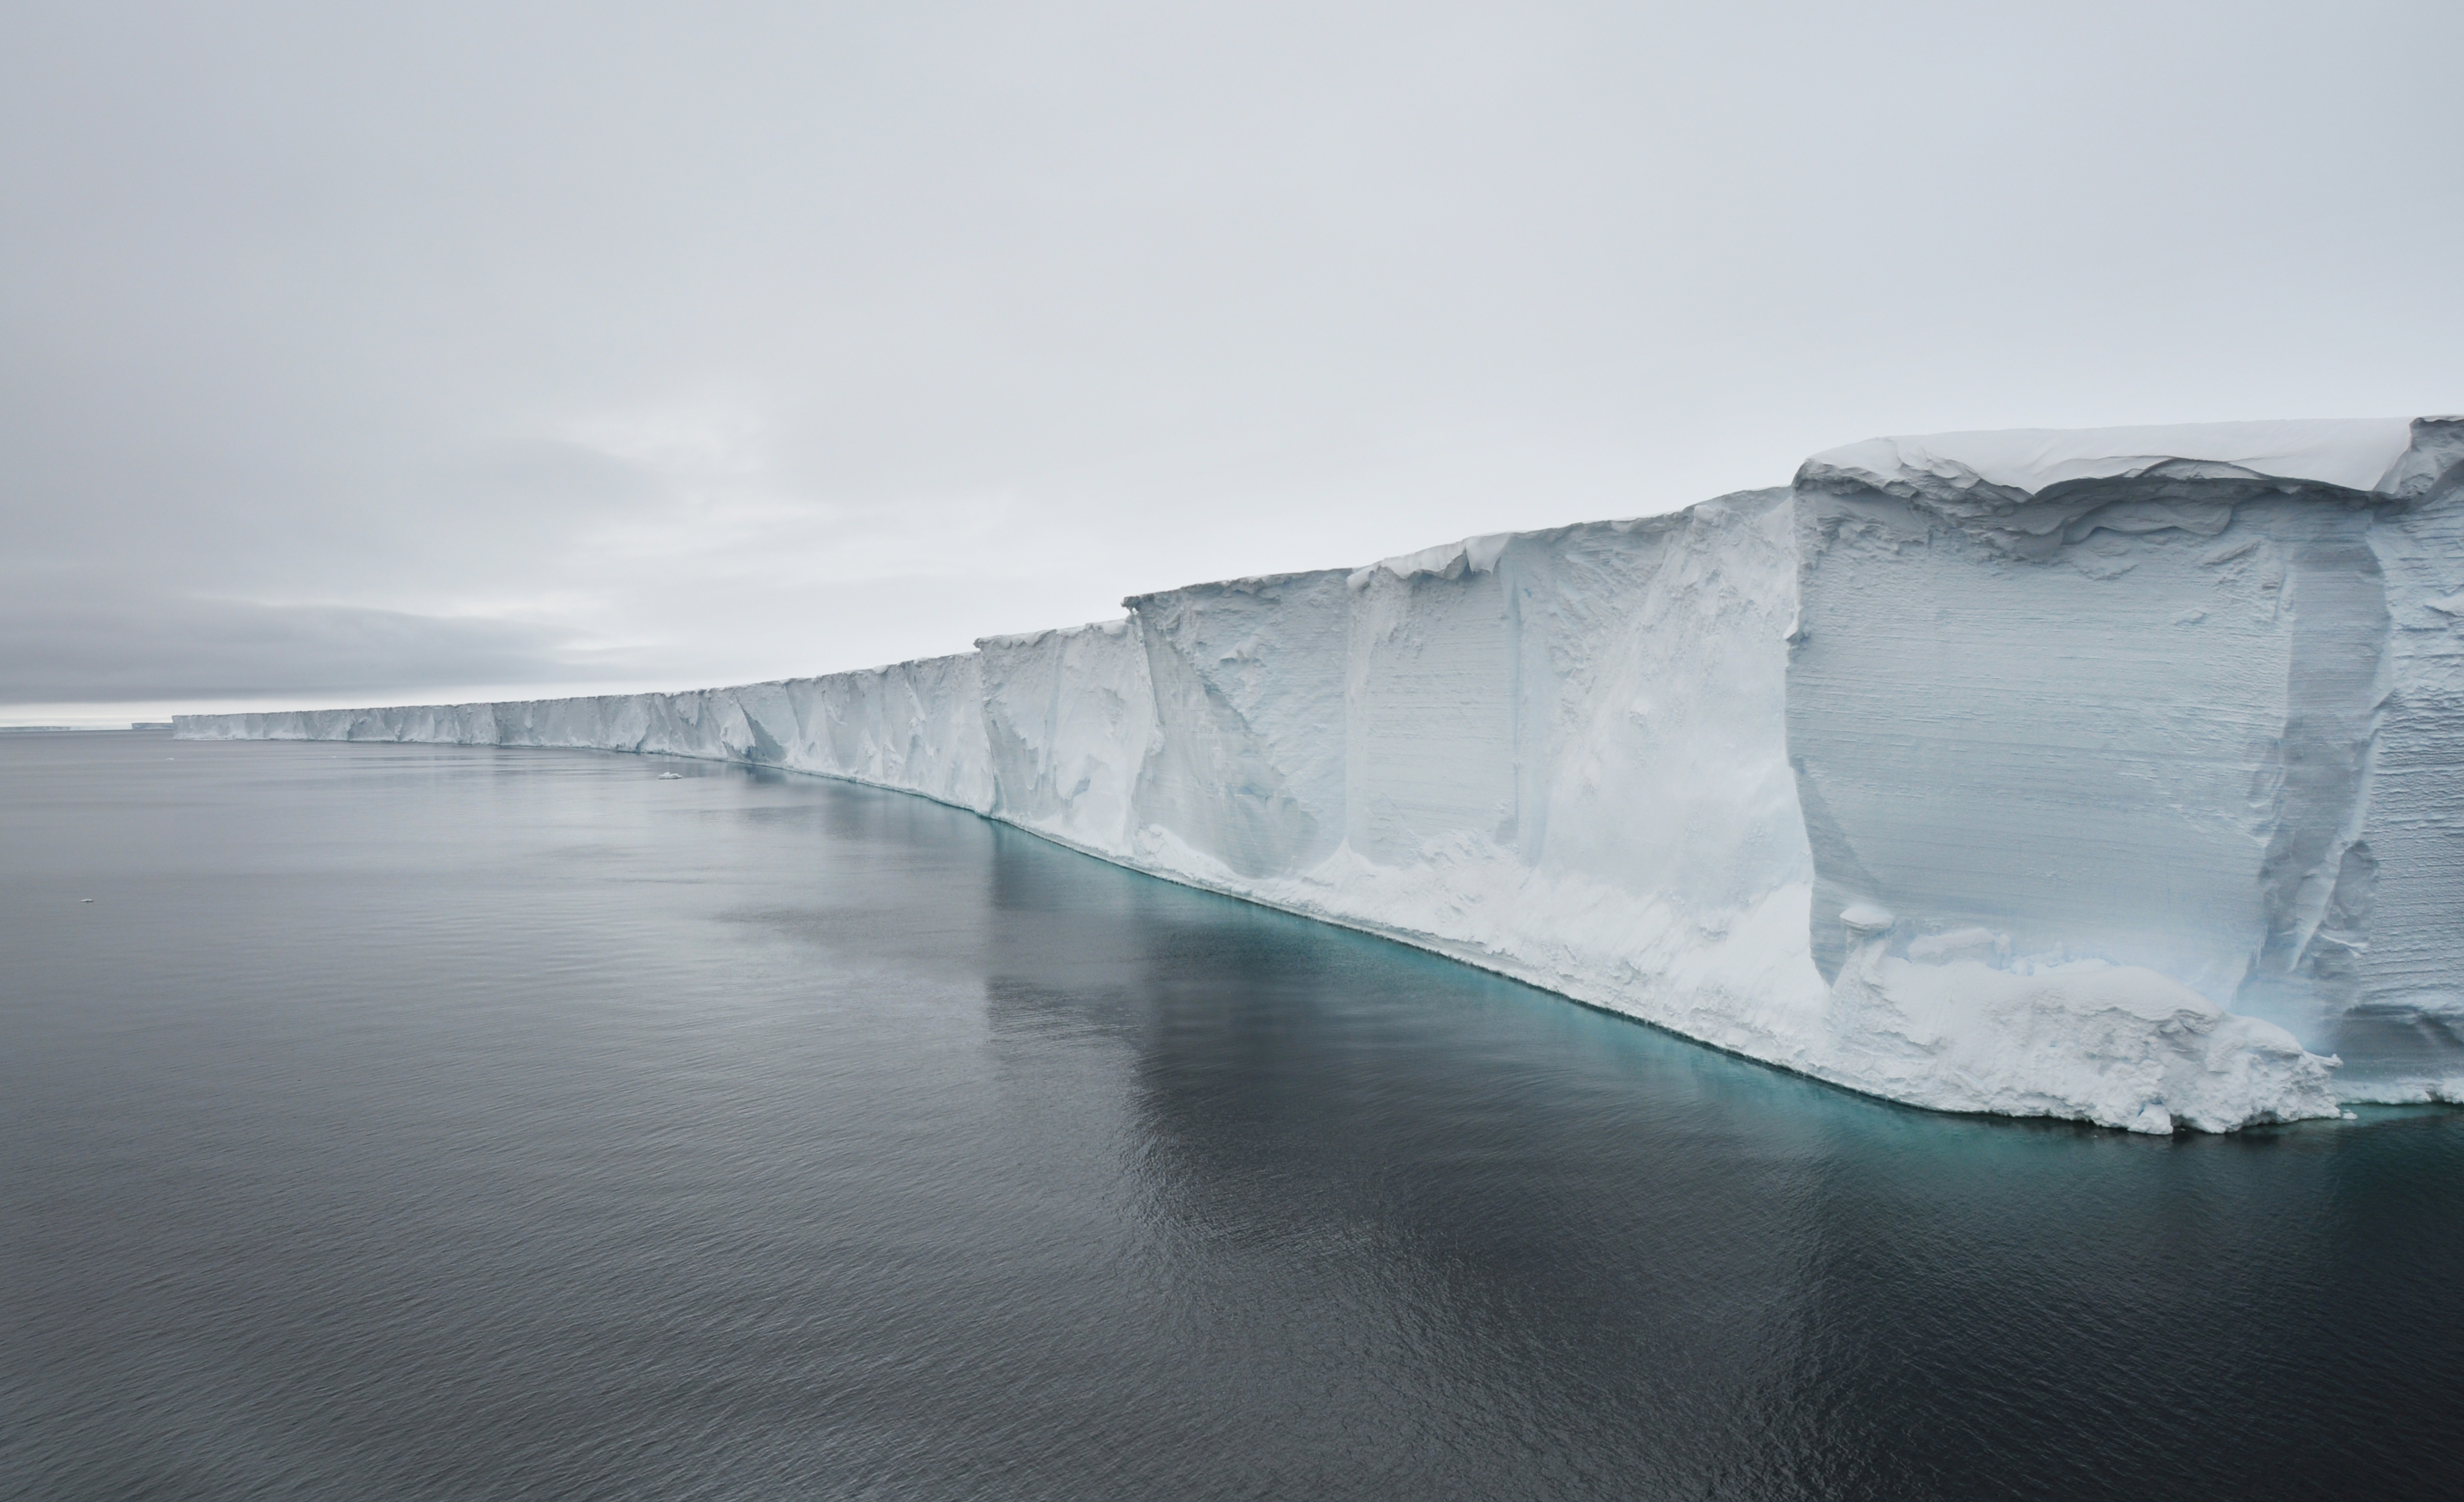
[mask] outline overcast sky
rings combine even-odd
[[[0,720],[152,717],[178,708],[391,702],[737,682],[962,650],[977,636],[1116,615],[1121,595],[1211,578],[1363,562],[1468,534],[1659,511],[1728,490],[1784,482],[1804,453],[1878,432],[2464,410],[2457,268],[2464,265],[2464,7],[2453,0],[1801,5],[891,4],[9,4],[0,23]]]

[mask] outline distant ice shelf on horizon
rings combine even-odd
[[[178,718],[181,738],[382,740],[628,750],[773,765],[931,796],[1142,872],[1394,938],[1843,1087],[1930,1109],[2062,1117],[2149,1133],[2332,1116],[2352,1101],[2464,1101],[2464,418],[1939,434],[1869,440],[1813,456],[1789,487],[1724,496],[1670,515],[1477,538],[1355,567],[1212,583],[1132,597],[1123,619],[979,641],[977,652],[816,677],[676,694]]]

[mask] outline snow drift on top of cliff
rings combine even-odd
[[[1798,471],[1798,485],[1830,489],[1865,488],[1911,498],[2022,503],[2065,483],[2103,479],[2250,479],[2320,485],[2401,498],[2420,498],[2464,457],[2464,417],[2214,423],[2085,430],[2018,430],[1874,438],[1815,453]]]

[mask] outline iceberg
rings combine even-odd
[[[2464,418],[1950,434],[1878,439],[1814,455],[1787,487],[1724,496],[1671,515],[1478,538],[1366,565],[1193,585],[1129,598],[1119,620],[978,641],[976,652],[860,672],[671,695],[179,718],[179,737],[421,741],[636,751],[772,765],[922,794],[1145,872],[1392,938],[1843,1087],[1929,1109],[2062,1117],[2149,1133],[2336,1116],[2347,1101],[2464,1098]]]

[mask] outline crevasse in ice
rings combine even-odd
[[[1363,567],[1215,583],[1131,598],[1122,620],[980,641],[975,652],[855,673],[664,696],[181,718],[182,737],[366,740],[601,748],[759,762],[926,794],[1151,873],[1386,935],[1852,1089],[1936,1109],[2063,1116],[2148,1132],[2331,1115],[2343,1100],[2464,1099],[2464,419],[1954,434],[1873,440],[1809,459],[1791,488],[1727,496],[1668,516],[1475,539]]]

